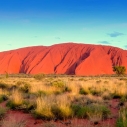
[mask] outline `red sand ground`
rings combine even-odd
[[[119,48],[108,46],[95,45],[83,44],[69,43],[65,43],[63,44],[59,44],[51,46],[39,46],[23,48],[15,50],[2,52],[0,54],[0,74],[4,74],[6,72],[5,71],[9,73],[21,73],[34,74],[38,73],[55,74],[53,73],[60,74],[66,74],[87,75],[92,75],[109,74],[113,74],[112,67],[112,65],[122,65],[126,67],[127,69],[127,50],[123,50]]]
[[[110,100],[109,104],[111,105],[109,106],[111,111],[112,117],[105,120],[99,122],[99,124],[95,125],[93,123],[86,119],[77,119],[75,118],[70,120],[62,121],[59,120],[55,122],[53,121],[46,121],[39,119],[35,119],[31,114],[25,113],[21,111],[19,111],[9,110],[6,115],[4,119],[4,120],[8,120],[11,116],[13,122],[13,118],[17,120],[15,121],[25,120],[26,122],[26,127],[46,127],[45,125],[48,123],[52,123],[58,127],[68,127],[66,126],[71,127],[115,127],[117,118],[118,118],[118,113],[119,107],[118,109],[119,100],[115,99],[111,100]],[[0,104],[0,106],[1,106],[5,107],[6,103],[7,102],[4,102]],[[69,123],[70,123],[71,121],[71,124],[66,124]]]

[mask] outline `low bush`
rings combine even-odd
[[[55,87],[62,88],[66,87],[65,86],[65,83],[63,81],[59,80],[57,81],[55,81],[51,82],[51,85]]]
[[[103,92],[102,95],[101,95],[104,100],[108,100],[112,99],[112,97],[111,92],[110,94],[107,90],[107,92]]]
[[[33,114],[36,118],[40,118],[44,119],[49,120],[53,118],[54,118],[54,116],[51,110],[52,103],[51,105],[52,101],[49,97],[38,97],[36,101],[36,107],[34,111],[33,110]]]
[[[78,105],[72,105],[73,115],[79,118],[86,118],[87,116],[87,114],[88,108],[84,106]]]
[[[110,114],[111,113],[109,109],[107,109],[109,108],[103,105],[95,104],[90,104],[92,105],[88,106],[88,112],[87,113],[90,118],[93,114],[94,115],[98,114],[96,115],[100,114],[103,120],[104,119],[108,118],[108,117]]]
[[[97,80],[96,83],[99,84],[102,82],[101,80]]]
[[[89,94],[89,91],[82,88],[80,88],[79,93],[80,94],[86,95]]]
[[[6,83],[0,82],[0,88],[2,89],[6,89],[8,86]]]
[[[29,113],[33,111],[34,109],[35,111],[36,105],[33,103],[31,103],[27,101],[28,102],[24,101],[22,105],[19,106],[19,109],[25,111],[23,112]]]
[[[23,104],[23,99],[22,95],[19,91],[15,90],[17,91],[13,91],[12,94],[9,99],[8,103],[6,104],[9,108],[14,109],[16,109]]]
[[[72,91],[70,87],[69,86],[65,86],[64,90],[62,91],[65,92],[71,92]]]
[[[7,111],[7,109],[1,106],[0,107],[0,119],[3,118]]]
[[[45,74],[37,74],[33,76],[35,77],[34,78],[37,80],[42,80],[45,76]]]
[[[7,100],[8,99],[7,95],[0,95],[0,103]]]
[[[41,90],[36,93],[37,97],[40,97],[48,95],[46,91]]]
[[[116,123],[116,127],[127,127],[127,108],[123,108],[121,109],[119,114],[120,114],[118,119]]]
[[[60,105],[62,106],[58,105],[54,105],[54,107],[53,105],[51,110],[55,117],[55,118],[60,119],[64,119],[64,120],[68,118],[72,118],[73,114],[72,110],[69,105]]]
[[[101,115],[101,119],[106,119],[110,113],[110,111],[106,106],[102,105],[94,104],[92,104],[90,105],[83,106],[79,105],[73,105],[72,108],[75,116],[77,116],[79,118],[87,118],[85,117],[92,118],[93,116],[96,117],[94,116],[98,117],[99,116],[100,117]]]
[[[20,90],[23,92],[28,93],[30,89],[30,85],[27,83],[26,83],[20,87]]]

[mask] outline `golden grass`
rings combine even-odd
[[[126,80],[120,80],[117,78],[108,78],[110,77],[104,78],[100,78],[96,77],[94,78],[90,77],[86,78],[71,78],[71,80],[70,81],[70,77],[60,78],[61,77],[52,79],[47,77],[41,80],[37,80],[33,78],[20,78],[16,78],[0,79],[0,82],[6,83],[9,86],[5,89],[0,88],[0,95],[5,95],[10,94],[9,100],[13,102],[13,103],[17,105],[21,105],[24,101],[23,96],[28,96],[28,98],[26,98],[26,102],[27,100],[31,103],[36,102],[35,114],[39,116],[44,118],[51,119],[57,117],[64,119],[71,117],[73,117],[73,112],[71,108],[72,104],[80,104],[84,106],[85,104],[92,103],[104,104],[104,99],[110,99],[114,96],[125,97],[127,96],[127,85]],[[22,87],[22,84],[18,86],[17,81],[22,81],[26,82],[30,85],[28,93],[21,93],[20,91],[20,87]],[[88,114],[91,121],[96,121],[100,119],[101,118],[101,114],[100,114],[94,113],[96,114]],[[55,81],[60,81],[60,80],[66,84],[61,87],[57,87],[52,85],[51,83]],[[14,90],[6,91],[13,85],[17,85],[16,89]],[[80,92],[80,88],[81,88],[88,94],[81,94]],[[68,87],[70,91],[64,91],[64,87]],[[45,93],[45,95],[41,95],[41,93],[38,97],[39,92]]]
[[[73,95],[75,95],[79,94],[79,91],[80,87],[77,81],[75,81],[69,82],[71,81],[67,82],[66,86],[67,85],[71,90],[71,94]]]
[[[67,96],[65,95],[60,95],[54,96],[56,95],[52,95],[50,96],[42,97],[38,97],[36,101],[36,105],[37,105],[35,110],[35,114],[37,114],[39,116],[43,118],[43,117],[49,119],[47,118],[52,118],[60,116],[58,117],[62,118],[66,118],[72,115],[72,111],[70,107],[70,101],[69,101]]]
[[[11,97],[10,95],[10,99],[15,105],[19,105],[23,103],[23,100],[22,93],[17,90],[13,90]]]
[[[8,95],[10,93],[6,90],[4,90],[0,88],[0,95]]]
[[[56,105],[59,110],[59,116],[65,119],[69,117],[72,117],[72,109],[70,107],[71,103],[70,105],[70,100],[68,100],[73,98],[71,98],[67,95],[63,95],[65,94],[61,95],[60,95],[56,97]]]
[[[56,92],[61,92],[61,89],[59,88],[57,88],[53,86],[46,86],[45,83],[37,83],[39,84],[35,83],[37,84],[32,84],[30,87],[30,93],[37,93],[42,91],[46,94],[48,95],[53,94]]]
[[[53,97],[51,96],[49,97],[38,97],[36,101],[36,106],[37,104],[35,111],[35,112],[37,116],[38,118],[38,116],[49,119],[54,117],[54,116],[51,110],[53,103]]]

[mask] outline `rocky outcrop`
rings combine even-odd
[[[0,53],[0,74],[4,74],[5,72],[12,73],[18,73],[35,74],[39,73],[52,74],[66,74],[85,75],[92,75],[109,74],[113,74],[112,67],[112,66],[117,65],[122,65],[126,67],[127,69],[127,50],[125,50],[118,48],[109,46],[95,45],[85,44],[69,43],[66,43],[62,44],[58,44],[50,46],[40,46],[28,47],[9,51],[1,52]]]

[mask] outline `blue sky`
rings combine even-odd
[[[0,0],[0,42],[1,46],[0,47],[0,51],[3,51],[22,47],[38,45],[50,45],[58,43],[75,42],[80,43],[95,44],[110,45],[122,48],[127,50],[127,9],[126,4],[127,6],[127,0]]]

